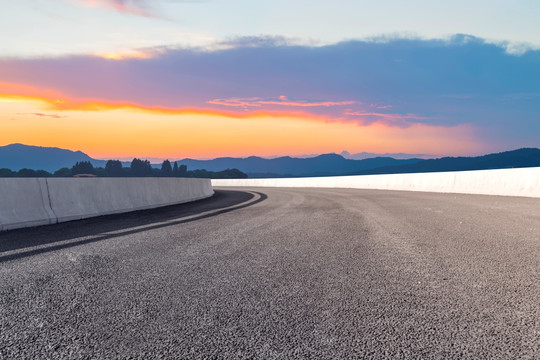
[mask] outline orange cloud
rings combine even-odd
[[[3,82],[0,82],[0,97],[10,99],[24,99],[34,101],[46,101],[43,99],[47,99],[46,102],[57,103],[63,101],[59,99],[63,97],[60,93],[53,90],[48,89],[44,89],[33,86],[23,84]]]
[[[23,101],[36,102],[45,103],[50,110],[71,111],[101,111],[124,110],[166,115],[206,115],[235,118],[252,118],[272,116],[277,117],[283,116],[288,117],[296,117],[306,119],[323,119],[323,117],[312,114],[299,111],[292,112],[276,111],[261,111],[248,113],[200,108],[188,108],[190,107],[177,108],[157,106],[149,106],[137,104],[129,102],[118,102],[99,99],[74,99],[55,91],[43,89],[31,86],[4,82],[0,84],[0,98]]]
[[[138,50],[122,52],[98,53],[95,53],[92,55],[102,58],[110,60],[114,60],[137,59],[149,59],[153,58],[157,55],[155,52]]]

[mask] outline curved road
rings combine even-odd
[[[345,358],[538,358],[540,354],[540,199],[387,191],[331,189],[219,189],[214,198],[183,205],[29,229],[0,233],[0,358],[29,359],[52,358],[248,358],[271,359],[308,358],[326,359]]]

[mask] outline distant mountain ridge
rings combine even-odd
[[[536,148],[524,148],[515,150],[472,157],[445,157],[437,159],[428,159],[417,163],[398,166],[390,166],[373,169],[369,169],[349,174],[352,175],[385,174],[398,173],[444,172],[449,171],[486,170],[495,169],[533,167],[540,167],[540,149]]]
[[[425,172],[478,170],[520,167],[540,167],[540,149],[534,148],[524,148],[515,150],[473,157],[447,157],[426,160],[417,158],[405,159],[396,159],[389,157],[376,157],[359,160],[347,159],[337,154],[325,154],[307,158],[296,158],[287,156],[270,159],[253,156],[242,158],[223,157],[210,160],[184,159],[171,161],[177,161],[179,165],[186,165],[189,170],[203,169],[216,172],[235,168],[247,174],[251,178],[264,177],[290,177],[356,175]],[[5,146],[0,146],[0,168],[6,168],[17,171],[23,168],[53,172],[64,167],[71,168],[76,162],[85,161],[91,162],[94,167],[104,167],[107,161],[95,159],[82,152],[50,147],[42,147],[19,144],[13,144]],[[130,162],[123,162],[123,166],[129,166]],[[154,168],[162,165],[154,164]]]
[[[324,154],[310,158],[295,158],[287,156],[271,159],[266,159],[254,156],[246,158],[219,158],[211,160],[202,160],[186,159],[178,160],[178,164],[184,164],[190,169],[203,168],[210,171],[216,171],[226,168],[236,168],[246,173],[250,177],[314,176],[322,176],[341,175],[355,171],[378,168],[384,166],[395,166],[415,163],[423,160],[419,159],[396,160],[396,159],[385,157],[378,157],[362,160],[352,160],[343,158],[341,155],[333,154]]]
[[[191,159],[171,160],[171,162],[177,161],[179,165],[186,165],[189,170],[204,169],[210,171],[219,171],[236,168],[252,177],[312,176],[324,176],[337,175],[385,166],[395,166],[414,163],[423,160],[417,159],[396,160],[388,157],[381,157],[362,160],[350,160],[336,154],[326,154],[308,158],[295,158],[287,156],[269,159],[253,156],[245,158],[238,158],[226,157],[209,160],[199,160]],[[71,168],[76,162],[85,161],[90,161],[94,167],[104,167],[107,160],[97,160],[80,151],[73,151],[59,148],[32,146],[20,144],[13,144],[0,147],[0,168],[6,168],[16,171],[25,168],[37,170],[41,169],[52,172],[64,167]],[[129,162],[123,162],[123,166],[129,166]],[[160,167],[162,164],[153,164],[153,167]]]
[[[347,151],[343,151],[338,155],[340,155],[347,159],[360,160],[377,157],[388,157],[396,159],[412,159],[410,158],[426,159],[435,158],[435,156],[426,154],[418,154],[396,153],[387,153],[381,154],[364,152],[352,154]]]
[[[46,147],[32,146],[16,143],[0,147],[0,168],[7,168],[16,171],[25,168],[36,170],[44,170],[52,172],[64,167],[71,168],[76,162],[85,161],[90,161],[94,167],[104,167],[107,161],[93,159],[86,154],[80,151],[74,151],[53,147]]]

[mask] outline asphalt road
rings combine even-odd
[[[199,358],[320,359],[353,358],[502,358],[540,358],[540,199],[364,190],[258,188],[219,190],[214,198],[183,205],[29,229],[0,233],[0,359],[29,359]]]

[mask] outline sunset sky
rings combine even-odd
[[[526,147],[540,147],[540,2],[535,0],[375,1],[349,0],[259,0],[0,0],[0,146],[15,143],[80,150],[95,158],[201,158],[319,154],[336,152],[408,153],[438,155],[474,155]]]

